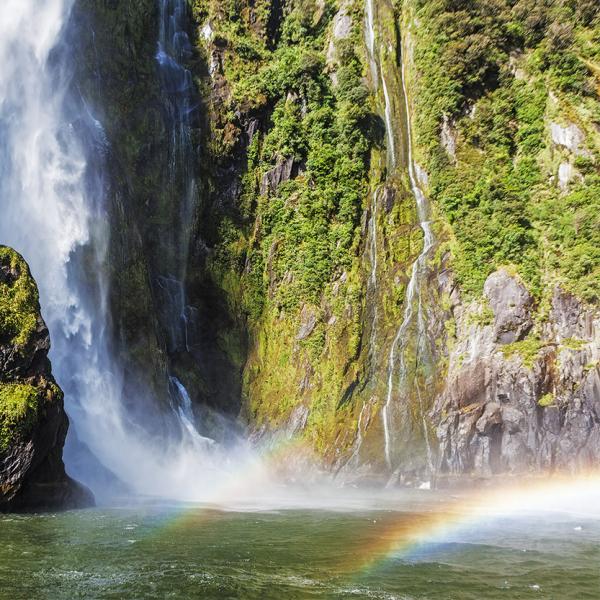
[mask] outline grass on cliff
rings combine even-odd
[[[0,266],[8,267],[13,272],[17,274],[14,281],[9,280],[3,281],[0,277],[0,341],[20,347],[25,345],[37,328],[39,309],[39,299],[36,285],[24,260],[12,249],[0,246]]]
[[[34,424],[37,416],[39,397],[38,389],[30,384],[0,383],[0,452],[7,450],[15,439],[27,433]]]
[[[464,291],[472,295],[480,295],[485,278],[500,265],[513,264],[534,294],[540,297],[546,284],[557,281],[590,303],[600,300],[600,177],[600,146],[592,123],[600,121],[600,69],[596,69],[600,54],[600,4],[592,0],[477,0],[470,2],[443,0],[416,0],[405,5],[421,25],[412,29],[415,42],[415,132],[419,157],[430,173],[432,199],[440,205],[452,226],[456,238],[453,267]],[[586,133],[587,156],[569,156],[550,142],[549,121],[558,117],[559,121],[575,122]],[[560,161],[569,160],[580,174],[566,191],[558,188],[556,173]],[[454,134],[456,145],[455,158],[442,146],[441,130]]]
[[[235,114],[261,112],[266,130],[255,134],[247,155],[248,160],[239,210],[242,224],[226,218],[221,220],[215,260],[223,263],[216,269],[225,272],[232,268],[242,271],[244,307],[254,322],[268,311],[267,302],[292,315],[304,303],[318,303],[327,285],[350,269],[359,252],[362,205],[367,192],[370,112],[368,91],[363,81],[364,66],[357,50],[361,34],[360,27],[355,26],[350,38],[337,41],[336,85],[332,80],[326,58],[334,3],[326,2],[319,9],[309,2],[295,2],[285,11],[275,40],[267,34],[268,15],[261,4],[253,5],[253,18],[232,4],[219,5],[197,1],[192,6],[199,22],[208,17],[214,29],[214,37],[224,49],[223,72],[231,90],[216,118],[215,133],[241,129]],[[261,197],[258,183],[267,171],[289,159],[293,160],[299,176]],[[231,145],[215,142],[216,153],[227,152]]]

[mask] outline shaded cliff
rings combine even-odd
[[[205,268],[207,250],[198,227],[207,187],[203,100],[194,86],[189,70],[202,73],[206,68],[184,43],[192,24],[183,2],[106,2],[98,0],[76,0],[69,23],[69,39],[80,51],[73,82],[86,105],[103,127],[107,142],[104,170],[106,185],[106,215],[109,231],[106,264],[115,363],[123,369],[123,393],[129,413],[147,427],[157,427],[156,413],[163,412],[169,430],[169,407],[177,402],[177,392],[172,382],[174,377],[184,385],[195,405],[235,416],[240,409],[239,360],[222,350],[218,336],[235,322],[225,307],[221,291],[213,286]]]
[[[93,499],[89,491],[66,475],[62,458],[62,451],[68,426],[68,420],[63,408],[63,395],[52,376],[50,364],[47,356],[50,345],[48,330],[40,314],[37,287],[24,260],[10,248],[0,245],[0,511],[69,508],[93,504]]]

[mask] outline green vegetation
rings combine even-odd
[[[482,327],[490,325],[494,322],[494,313],[488,302],[486,298],[483,298],[481,304],[478,309],[477,313],[470,313],[468,316],[468,321],[474,324],[478,325]]]
[[[244,315],[251,336],[249,355],[244,368],[244,388],[254,420],[273,429],[285,422],[301,403],[311,408],[306,433],[320,452],[325,450],[342,422],[353,420],[352,407],[337,405],[343,392],[354,380],[362,341],[363,308],[361,219],[369,190],[373,119],[369,92],[363,80],[365,69],[362,58],[362,4],[357,2],[346,8],[354,23],[348,38],[335,41],[335,60],[327,59],[333,17],[338,8],[331,0],[319,5],[303,0],[288,5],[276,27],[269,11],[272,3],[216,2],[198,0],[192,3],[196,23],[211,22],[213,48],[219,48],[227,90],[210,106],[212,133],[211,150],[215,164],[229,160],[238,153],[241,133],[248,118],[259,118],[261,125],[244,154],[241,197],[233,209],[216,208],[217,233],[209,268],[220,288],[226,290],[233,310]],[[290,180],[267,186],[265,175],[292,161]],[[390,208],[389,223],[396,223],[406,218],[399,202]],[[315,321],[307,336],[297,337],[309,314]],[[403,240],[396,240],[389,250],[396,255]],[[198,39],[199,53],[206,54],[205,39]],[[199,85],[214,85],[214,78]]]
[[[576,351],[581,349],[585,346],[587,342],[583,340],[575,338],[567,338],[561,341],[561,347]]]
[[[527,368],[531,368],[534,364],[538,356],[540,351],[545,345],[545,343],[538,339],[531,337],[520,341],[504,345],[499,348],[506,358],[509,358],[513,356],[519,356],[523,364]]]
[[[537,402],[540,407],[544,408],[555,405],[555,398],[553,394],[551,393],[547,393],[545,394],[539,398],[538,402]]]
[[[326,284],[351,266],[359,245],[359,223],[363,199],[366,194],[369,142],[367,138],[368,92],[361,80],[363,67],[355,51],[356,39],[342,40],[336,45],[339,65],[335,87],[326,69],[324,51],[329,20],[321,15],[317,22],[305,3],[297,3],[283,21],[277,46],[271,50],[260,36],[232,12],[217,34],[228,41],[224,71],[232,90],[229,110],[255,109],[261,106],[271,107],[268,132],[262,137],[255,135],[248,154],[248,171],[244,178],[245,218],[252,216],[259,227],[244,228],[238,233],[248,238],[247,245],[237,243],[232,220],[221,224],[220,248],[245,255],[236,259],[222,252],[219,258],[231,264],[244,264],[246,271],[243,286],[245,308],[251,317],[257,319],[262,313],[267,294],[278,308],[285,311],[295,310],[305,302],[317,303]],[[266,172],[291,158],[302,175],[259,197],[259,183]],[[330,16],[332,7],[328,5],[324,11]],[[248,68],[248,52],[252,59],[252,67]]]
[[[454,229],[453,266],[464,291],[477,296],[488,274],[501,265],[513,264],[536,297],[544,293],[544,284],[555,277],[566,287],[590,302],[600,299],[600,187],[598,173],[600,146],[593,124],[600,117],[599,91],[600,5],[591,1],[555,0],[477,0],[473,2],[442,0],[408,2],[408,13],[421,23],[411,31],[416,41],[414,55],[416,77],[415,104],[415,132],[420,158],[430,171],[431,193]],[[549,124],[554,112],[576,123],[586,134],[587,155],[570,157],[582,177],[565,192],[556,186],[555,175],[562,151],[551,146]],[[455,137],[455,156],[451,156],[443,146],[440,134],[444,122],[445,135]]]
[[[0,267],[9,268],[11,273],[6,279],[0,278],[0,342],[6,343],[20,347],[25,346],[37,327],[39,311],[38,291],[34,281],[24,260],[13,250],[0,245]]]
[[[36,421],[39,397],[38,389],[30,384],[0,383],[0,452],[5,451],[16,438],[27,434]]]

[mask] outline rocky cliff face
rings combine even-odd
[[[486,477],[496,474],[521,475],[555,471],[580,472],[595,468],[600,458],[600,346],[598,314],[556,285],[552,296],[547,319],[543,324],[534,322],[533,300],[517,277],[502,270],[489,275],[484,288],[485,304],[473,303],[466,306],[462,304],[455,288],[449,288],[450,281],[443,282],[450,296],[450,317],[456,321],[456,336],[452,341],[445,389],[438,398],[431,417],[438,425],[437,432],[440,444],[439,477],[464,475]]]
[[[258,437],[281,430],[305,440],[328,467],[350,475],[379,472],[410,484],[443,475],[485,475],[588,468],[596,458],[597,343],[598,258],[593,210],[599,157],[595,58],[582,40],[596,27],[598,15],[592,10],[557,6],[544,15],[529,13],[528,3],[476,2],[467,7],[441,1],[430,5],[342,2],[324,12],[317,2],[286,2],[279,18],[279,36],[271,40],[252,6],[228,15],[217,2],[195,2],[199,47],[212,65],[204,82],[216,137],[224,141],[215,150],[237,185],[215,186],[222,192],[218,206],[227,208],[224,234],[214,237],[216,282],[227,281],[233,309],[247,313],[250,346],[243,373],[247,418]],[[365,170],[356,174],[362,186],[344,223],[355,237],[347,250],[338,239],[325,262],[319,251],[328,247],[328,228],[339,226],[335,212],[319,211],[319,200],[303,188],[319,189],[319,161],[334,173],[342,158],[326,155],[326,141],[310,139],[317,119],[307,81],[323,86],[336,98],[335,115],[347,109],[338,95],[348,82],[347,41],[367,47],[354,57],[370,93],[365,103],[369,152],[359,156]],[[430,355],[426,358],[415,326],[402,331],[403,340],[394,341],[403,319],[411,269],[424,244],[407,178],[409,133],[414,137],[415,176],[433,204],[431,221],[437,247],[428,260],[429,280],[420,296]],[[284,59],[294,42],[294,26],[303,30],[303,43],[294,52],[312,51],[314,70],[293,69]],[[402,62],[413,131],[403,111]],[[240,69],[241,56],[254,52],[249,76]],[[384,440],[394,440],[393,460],[384,461]],[[569,57],[569,70],[558,55],[560,47]],[[383,411],[394,414],[387,431]],[[360,97],[357,80],[350,106]],[[303,122],[307,140],[293,126]],[[318,264],[319,278],[305,275]],[[231,287],[231,273],[242,285]]]
[[[191,54],[185,43],[187,34],[192,34],[191,13],[185,14],[186,2],[76,0],[68,27],[71,44],[78,49],[74,82],[84,101],[104,128],[107,143],[101,167],[106,185],[106,213],[110,231],[106,263],[114,350],[123,372],[125,398],[144,398],[143,402],[130,402],[129,410],[143,424],[148,413],[168,412],[170,392],[169,377],[176,376],[185,386],[196,406],[208,406],[230,415],[238,414],[240,403],[239,361],[234,350],[224,349],[220,333],[232,328],[237,346],[243,346],[243,337],[223,298],[223,293],[206,274],[206,237],[212,235],[217,225],[204,217],[210,161],[208,131],[205,127],[204,99],[195,86],[191,71],[198,77],[208,70],[202,58]],[[161,48],[181,63],[170,72],[162,72],[159,43],[161,26],[169,44],[182,44],[177,48]],[[186,95],[186,109],[176,103]]]
[[[71,508],[93,504],[92,494],[66,475],[62,459],[62,451],[68,426],[68,420],[63,408],[63,395],[52,376],[48,353],[50,346],[49,334],[40,314],[37,289],[24,260],[15,251],[0,245],[0,511],[57,508]]]

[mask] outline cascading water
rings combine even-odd
[[[427,261],[435,242],[429,219],[429,208],[427,199],[420,186],[416,173],[413,157],[410,114],[405,77],[404,60],[402,66],[402,84],[404,99],[404,121],[406,125],[407,165],[411,190],[415,199],[418,220],[424,236],[423,248],[412,266],[410,279],[406,292],[403,319],[392,342],[388,359],[386,399],[382,412],[385,460],[390,471],[396,466],[393,459],[393,424],[392,413],[396,386],[405,394],[408,390],[409,367],[407,363],[410,336],[415,334],[417,342],[417,356],[423,356],[426,351],[426,321],[422,299],[422,291],[427,274]],[[382,88],[384,101],[383,112],[387,144],[387,161],[389,172],[393,174],[397,165],[396,138],[392,104],[382,62],[382,47],[376,50],[376,29],[377,17],[373,0],[365,0],[365,41],[374,89]],[[369,259],[371,264],[371,272],[368,283],[372,301],[372,319],[369,357],[372,365],[374,361],[378,323],[378,312],[376,299],[377,283],[377,204],[385,182],[373,192],[368,234]],[[432,462],[425,412],[420,392],[417,388],[419,406],[430,467]],[[362,432],[358,436],[362,441]]]
[[[192,499],[205,498],[228,474],[218,448],[195,432],[188,393],[174,378],[171,382],[174,412],[181,424],[181,436],[174,440],[155,439],[126,413],[121,373],[111,353],[106,281],[103,266],[109,235],[105,206],[105,187],[102,177],[102,164],[107,151],[104,131],[71,86],[68,50],[61,43],[69,18],[72,0],[4,0],[0,10],[0,241],[13,247],[25,256],[39,285],[42,310],[50,330],[52,342],[51,358],[55,377],[65,393],[65,404],[72,424],[64,454],[68,472],[101,493],[108,470],[137,493]],[[184,38],[175,32],[171,47],[165,42],[162,48],[170,65],[163,76],[173,84],[170,108],[178,115],[181,127],[174,133],[171,158],[175,169],[188,169],[188,164],[181,158],[183,141],[189,133],[183,117],[190,112],[168,54],[169,48],[185,48]],[[188,207],[184,201],[179,221],[188,224]],[[127,399],[129,403],[152,406],[143,398]],[[163,24],[164,41],[174,31]],[[164,416],[149,414],[147,419],[159,422]],[[169,24],[178,21],[171,13]]]
[[[371,74],[372,83],[375,89],[377,88],[379,79],[379,71],[375,55],[375,13],[373,0],[366,0],[365,9],[365,39]]]
[[[402,60],[402,83],[404,99],[405,119],[407,129],[408,171],[411,190],[416,201],[417,214],[419,225],[423,232],[423,248],[412,266],[410,279],[406,291],[404,316],[391,346],[388,364],[388,377],[386,401],[382,412],[384,428],[385,456],[387,464],[390,469],[394,468],[392,453],[393,441],[391,421],[391,413],[396,379],[398,388],[402,394],[408,394],[409,374],[409,366],[406,361],[409,345],[409,334],[416,336],[416,359],[423,358],[426,351],[426,342],[428,338],[423,303],[423,291],[428,273],[427,262],[431,251],[436,244],[429,217],[429,204],[419,182],[413,157],[413,147],[410,109],[406,84],[405,60]],[[419,409],[427,451],[428,465],[431,472],[434,468],[425,412],[416,376],[413,376],[413,381],[417,387]]]
[[[167,351],[172,353],[189,351],[188,328],[193,309],[187,305],[185,285],[192,229],[198,194],[194,165],[194,152],[192,142],[192,115],[195,109],[192,73],[183,65],[192,56],[192,47],[186,30],[188,9],[186,0],[158,0],[159,14],[158,50],[156,56],[162,88],[163,108],[166,127],[170,134],[168,149],[168,176],[164,193],[176,208],[172,219],[167,219],[166,227],[161,230],[161,237],[167,250],[165,259],[160,267],[163,271],[156,278],[161,304],[160,309],[167,334]],[[175,413],[179,418],[184,434],[198,436],[194,424],[195,420],[190,403],[187,409],[185,398],[189,399],[189,394],[179,379],[169,374],[169,389]],[[193,442],[197,445],[206,439],[200,437]]]
[[[375,363],[377,350],[377,337],[379,314],[377,298],[378,290],[378,207],[379,201],[385,187],[385,182],[374,190],[371,195],[370,217],[368,227],[368,239],[367,244],[371,269],[367,285],[367,292],[370,297],[371,315],[371,327],[369,351],[369,361],[373,369]],[[375,8],[372,0],[366,0],[365,7],[365,26],[364,33],[368,59],[371,71],[372,89],[377,90],[381,79],[384,96],[384,116],[388,146],[387,156],[388,168],[394,169],[396,161],[394,135],[391,114],[391,104],[384,75],[379,66],[379,57],[376,53]]]

